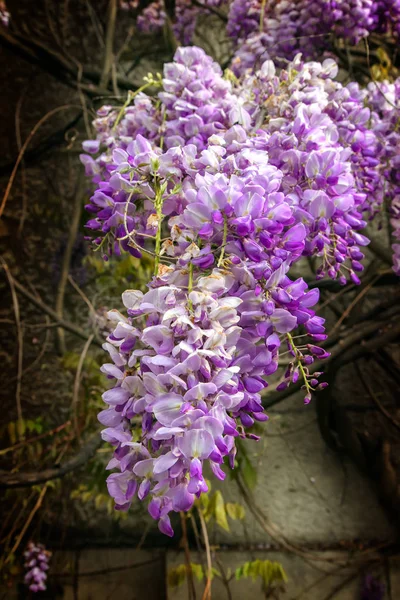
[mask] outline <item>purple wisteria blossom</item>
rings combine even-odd
[[[387,82],[370,83],[366,91],[366,98],[372,110],[371,126],[378,142],[375,157],[381,166],[381,182],[382,187],[381,198],[381,204],[387,208],[390,216],[390,224],[394,242],[392,246],[393,254],[393,267],[396,274],[400,276],[400,133],[399,129],[400,117],[400,78],[391,83]]]
[[[383,600],[385,596],[385,585],[371,575],[367,574],[364,579],[362,585],[360,600]]]
[[[24,577],[24,582],[32,592],[44,591],[46,588],[47,572],[49,568],[49,561],[51,557],[51,552],[45,549],[45,547],[41,544],[37,544],[33,542],[29,542],[24,553],[26,573]]]
[[[335,95],[344,88],[332,81],[337,71],[336,63],[330,58],[321,63],[304,63],[300,55],[277,76],[272,61],[266,61],[258,72],[243,79],[243,90],[244,106],[259,126],[256,136],[257,148],[265,150],[269,157],[269,162],[283,171],[281,190],[285,193],[297,219],[306,228],[307,234],[304,254],[318,256],[321,262],[316,277],[328,276],[343,283],[349,278],[358,283],[358,272],[363,270],[360,260],[364,257],[359,247],[369,244],[368,239],[359,232],[367,225],[362,215],[368,197],[356,184],[356,177],[363,178],[359,171],[364,163],[353,160],[356,148],[351,146],[351,138],[346,137],[345,124],[353,134],[355,127],[351,121],[361,126],[369,118],[369,109],[363,109],[361,102],[357,104],[353,110],[330,116],[335,107]]]
[[[325,53],[333,49],[332,39],[337,38],[344,40],[349,44],[356,45],[374,31],[389,33],[398,36],[400,32],[400,0],[295,0],[283,0],[279,2],[264,2],[260,0],[233,0],[230,7],[227,31],[233,40],[237,50],[231,66],[236,74],[241,74],[247,69],[256,69],[268,58],[283,66],[300,51],[306,59],[321,59]]]
[[[163,0],[157,0],[149,4],[137,18],[137,27],[140,32],[147,34],[151,34],[159,31],[164,26],[166,19],[166,15]]]
[[[234,468],[237,439],[257,439],[250,427],[257,421],[266,421],[261,396],[278,367],[281,354],[290,357],[277,389],[301,382],[306,404],[313,392],[326,386],[312,370],[311,364],[330,355],[318,344],[326,339],[324,321],[314,310],[320,295],[301,278],[292,278],[292,267],[303,257],[314,257],[318,279],[327,276],[344,284],[349,280],[359,283],[364,247],[369,241],[362,231],[390,194],[394,228],[398,232],[398,183],[396,167],[398,138],[395,133],[397,84],[388,84],[388,103],[354,84],[344,86],[334,80],[338,69],[334,60],[305,63],[299,54],[278,73],[271,59],[233,83],[201,48],[178,48],[173,62],[165,65],[160,93],[153,99],[140,92],[121,109],[102,107],[95,122],[96,139],[85,142],[82,160],[95,188],[87,208],[92,215],[86,226],[93,232],[95,245],[106,255],[126,251],[137,257],[147,254],[154,259],[154,275],[146,290],[127,290],[123,295],[124,313],[112,309],[108,316],[114,327],[104,346],[111,360],[101,368],[112,386],[102,395],[107,408],[99,414],[103,439],[114,447],[107,487],[119,510],[127,510],[135,498],[148,501],[148,510],[166,535],[173,535],[170,513],[188,510],[207,487],[203,470],[206,462],[216,478],[225,479],[227,467]]]
[[[172,269],[156,278],[147,294],[129,289],[122,297],[128,316],[112,311],[110,317],[117,326],[104,345],[113,362],[103,366],[102,371],[116,384],[102,396],[108,407],[100,413],[99,419],[106,427],[102,434],[103,439],[115,447],[114,457],[107,467],[118,471],[108,476],[108,488],[119,510],[127,510],[136,494],[140,500],[149,497],[149,514],[158,521],[160,530],[168,535],[173,534],[169,515],[171,511],[189,510],[195,499],[208,489],[203,474],[203,463],[207,461],[215,477],[225,479],[224,457],[233,468],[236,451],[235,438],[256,437],[244,431],[255,422],[268,419],[262,408],[260,392],[267,386],[265,377],[277,371],[279,348],[286,338],[286,334],[302,322],[309,331],[323,331],[323,320],[317,321],[310,307],[319,299],[317,293],[307,291],[307,285],[300,280],[293,282],[284,275],[286,268],[281,268],[255,293],[256,280],[252,272],[246,268],[246,262],[235,261],[233,268],[214,268],[209,275],[189,274],[190,266]],[[300,364],[310,362],[296,355],[291,374],[293,382],[299,377]],[[137,422],[137,434],[133,439],[132,426]],[[140,316],[144,322],[143,328],[136,327]],[[258,282],[264,281],[259,274]]]
[[[171,23],[173,32],[177,40],[185,46],[191,43],[195,32],[199,16],[205,14],[209,14],[208,7],[219,7],[224,0],[202,0],[194,5],[191,0],[176,0],[174,4],[174,15]],[[141,12],[137,18],[137,27],[139,31],[145,34],[150,34],[159,33],[165,25],[167,18],[163,0],[156,0],[151,3]],[[131,7],[137,9],[137,2]]]
[[[6,3],[2,0],[0,0],[0,22],[4,27],[8,27],[10,19],[10,14],[7,10]]]

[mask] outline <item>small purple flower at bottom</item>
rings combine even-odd
[[[7,10],[5,2],[1,0],[0,1],[0,22],[4,27],[8,27],[10,18],[10,14]]]
[[[360,600],[383,600],[385,593],[385,585],[378,580],[370,574],[367,574],[364,579],[362,585]]]
[[[36,544],[32,542],[29,542],[24,553],[25,562],[24,565],[27,570],[24,578],[24,582],[32,592],[44,591],[46,589],[47,571],[49,568],[49,561],[51,556],[51,552],[45,549],[45,547],[41,544]]]

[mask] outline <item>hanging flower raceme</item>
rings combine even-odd
[[[266,61],[260,70],[253,75],[244,78],[241,88],[244,96],[244,106],[259,127],[257,134],[257,148],[262,149],[268,154],[270,163],[278,167],[284,173],[281,188],[294,212],[295,218],[305,226],[307,233],[304,254],[318,257],[321,263],[317,272],[317,277],[328,276],[344,284],[349,276],[355,283],[359,283],[357,273],[363,269],[360,260],[364,257],[359,247],[369,244],[369,240],[358,232],[366,226],[363,215],[367,195],[357,187],[354,172],[360,163],[353,161],[354,151],[342,132],[344,119],[333,120],[329,113],[333,93],[344,88],[330,79],[336,75],[337,67],[334,61],[329,59],[322,63],[304,63],[299,55],[278,77],[272,61]],[[368,117],[370,110],[363,111],[359,105],[350,118],[362,125]],[[360,180],[363,176],[357,171]]]
[[[280,344],[289,340],[295,359],[288,379],[296,381],[312,361],[313,346],[307,346],[307,359],[295,345],[289,332],[303,322],[310,331],[323,331],[322,320],[317,320],[310,308],[318,299],[318,294],[308,291],[302,279],[292,283],[284,274],[285,268],[278,268],[268,280],[259,275],[257,284],[254,275],[239,261],[226,257],[223,268],[214,268],[209,275],[202,275],[189,261],[188,266],[160,271],[146,294],[132,290],[124,293],[123,300],[128,316],[112,311],[109,317],[117,323],[105,346],[113,362],[103,366],[102,370],[116,385],[102,396],[108,407],[98,417],[106,427],[101,436],[115,447],[114,457],[107,467],[119,470],[108,477],[108,487],[118,509],[127,510],[136,494],[142,500],[148,496],[150,516],[159,520],[160,530],[169,535],[173,534],[168,514],[172,511],[190,510],[195,499],[208,489],[203,474],[203,463],[207,461],[214,475],[223,481],[225,473],[221,467],[226,456],[232,468],[236,452],[235,439],[239,437],[256,437],[244,431],[255,422],[265,420],[260,393],[267,385],[265,377],[277,371]],[[305,377],[307,403],[313,381]]]
[[[383,191],[381,203],[388,209],[392,234],[395,243],[392,245],[393,253],[393,267],[396,274],[400,275],[400,78],[392,83],[386,82],[376,82],[369,84],[366,93],[367,100],[373,110],[372,127],[378,141],[379,152],[377,156],[382,166],[381,177]]]
[[[321,59],[325,53],[333,50],[332,40],[337,37],[352,45],[356,45],[375,31],[392,33],[397,36],[400,31],[400,0],[337,0],[333,1],[319,0],[286,0],[278,2],[270,2],[263,0],[233,0],[230,8],[227,31],[234,41],[237,50],[232,63],[232,68],[236,74],[241,74],[247,69],[257,68],[269,57],[282,67],[300,51],[306,59]]]
[[[336,66],[332,59],[321,63],[304,63],[299,55],[278,74],[271,60],[263,63],[260,69],[232,83],[200,48],[179,48],[172,63],[165,65],[160,94],[153,100],[140,92],[120,110],[104,107],[95,122],[97,139],[86,143],[83,160],[96,188],[87,209],[93,214],[88,224],[105,255],[127,251],[138,257],[147,254],[154,258],[155,270],[146,292],[128,289],[122,297],[126,312],[110,311],[109,317],[116,327],[104,344],[112,360],[101,368],[113,385],[103,396],[107,408],[99,414],[105,440],[115,448],[107,484],[119,510],[127,510],[135,497],[148,500],[149,511],[165,534],[173,535],[169,513],[188,509],[207,487],[203,470],[206,463],[217,478],[225,478],[225,462],[234,467],[237,438],[257,438],[250,429],[254,422],[266,420],[260,396],[278,371],[280,357],[284,354],[286,366],[278,390],[300,381],[308,404],[314,391],[326,386],[313,371],[312,363],[329,355],[318,343],[325,340],[324,321],[313,309],[318,300],[318,289],[309,289],[304,279],[291,277],[292,267],[304,256],[316,257],[318,276],[359,283],[363,254],[360,248],[369,242],[360,231],[386,194],[376,176],[371,146],[383,157],[377,106],[365,106],[368,92],[335,82]]]
[[[24,578],[24,582],[32,592],[42,591],[46,589],[47,572],[49,568],[49,561],[51,557],[51,552],[45,549],[45,547],[41,544],[36,544],[33,542],[29,542],[24,553],[25,562],[24,564],[26,571]]]
[[[201,0],[195,5],[189,0],[175,0],[174,5],[174,14],[170,15],[173,34],[180,43],[186,45],[191,43],[196,29],[198,18],[202,15],[210,14],[209,7],[213,8],[218,7],[222,4],[224,0]],[[136,22],[138,31],[144,34],[153,34],[160,33],[167,21],[167,15],[163,0],[155,0],[142,10],[138,16]],[[121,7],[127,10],[131,9],[136,10],[140,7],[137,0],[122,2]]]

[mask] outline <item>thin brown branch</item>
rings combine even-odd
[[[310,373],[327,370],[331,363],[335,363],[335,368],[352,360],[355,360],[363,355],[370,353],[383,346],[400,335],[400,325],[392,327],[391,322],[392,318],[399,312],[399,307],[395,306],[381,314],[379,320],[364,322],[354,327],[346,333],[345,338],[338,335],[334,337],[329,341],[335,345],[327,344],[323,344],[323,347],[328,347],[331,354],[330,357],[322,361],[315,361],[309,368]],[[272,407],[286,398],[299,391],[304,382],[297,382],[281,392],[269,392],[265,394],[263,403],[266,408]],[[385,333],[372,339],[372,341],[364,341],[369,337],[377,333],[380,329],[385,330]]]
[[[19,224],[18,231],[18,236],[21,236],[23,230],[24,224],[26,218],[28,201],[27,200],[27,189],[26,174],[24,160],[21,160],[21,174],[22,182],[21,180],[22,196],[22,212]],[[20,120],[22,106],[27,92],[30,87],[31,81],[29,80],[25,88],[21,94],[16,106],[15,115],[15,129],[18,152],[20,152],[22,146],[21,129],[21,118]]]
[[[51,75],[69,87],[76,89],[77,71],[75,65],[68,62],[63,57],[56,53],[51,49],[44,46],[39,41],[15,36],[5,31],[3,27],[0,31],[0,43],[25,60]],[[93,69],[84,69],[82,74],[86,82],[82,82],[80,85],[81,90],[90,97],[103,96],[109,96],[112,92],[106,88],[102,88],[99,84],[101,77],[101,73]],[[136,88],[130,79],[122,76],[117,77],[118,86],[126,90],[131,90]]]
[[[113,61],[114,43],[117,8],[117,0],[109,0],[108,11],[104,56],[103,68],[100,79],[100,87],[107,88],[111,69]]]
[[[46,322],[44,328],[46,329],[45,334],[45,339],[43,343],[42,347],[40,351],[36,357],[27,367],[23,369],[21,374],[21,378],[34,369],[40,362],[46,352],[48,343],[50,338],[51,331],[50,330],[50,320],[46,315]]]
[[[60,326],[82,339],[87,340],[89,335],[88,333],[64,319],[59,319],[56,313],[53,309],[37,298],[13,277],[13,281],[16,288],[20,293],[26,297],[29,301],[43,312],[48,315]],[[100,338],[96,337],[93,342],[100,347],[102,347],[103,342]]]
[[[22,377],[23,355],[23,334],[20,316],[20,311],[18,297],[15,288],[15,284],[7,264],[1,256],[0,261],[2,265],[9,283],[11,292],[15,316],[15,320],[17,331],[18,357],[17,362],[17,375],[16,398],[17,415],[19,424],[22,425],[23,417],[22,413],[21,398]],[[18,427],[18,434],[19,436],[22,428]]]
[[[355,364],[356,368],[359,375],[359,378],[362,384],[369,395],[380,410],[386,417],[396,428],[400,430],[400,422],[395,419],[390,413],[383,405],[375,393],[372,387],[369,383],[366,378],[361,372],[361,370],[358,364]]]
[[[347,306],[345,310],[329,333],[331,335],[336,331],[337,331],[343,322],[350,314],[353,309],[359,302],[370,290],[376,282],[382,276],[379,272],[355,297],[351,303]]]
[[[77,411],[78,407],[80,385],[83,366],[87,353],[92,342],[94,338],[94,334],[91,334],[85,344],[82,351],[78,364],[77,368],[74,382],[72,406],[75,430],[78,437],[79,432],[78,427],[78,415]]]
[[[10,473],[3,470],[0,471],[0,489],[18,488],[25,487],[29,487],[43,483],[52,480],[61,478],[70,473],[86,465],[93,456],[98,448],[101,444],[101,437],[97,432],[89,440],[75,455],[63,464],[55,467],[49,468],[36,472],[22,472]]]
[[[23,441],[15,444],[7,448],[0,450],[0,456],[19,449],[19,448],[23,447],[40,440],[53,435],[61,431],[71,425],[71,421],[70,420],[57,427],[32,438]]]
[[[199,7],[204,8],[209,12],[216,15],[220,19],[225,23],[227,23],[228,19],[227,15],[221,11],[217,8],[212,6],[208,6],[198,0],[192,0],[192,4],[195,6]]]
[[[86,577],[96,577],[112,573],[126,571],[137,568],[150,565],[157,561],[161,561],[163,557],[156,557],[140,562],[131,564],[118,567],[113,567],[100,570],[84,572],[79,572],[79,578]],[[52,578],[70,578],[74,574],[70,573],[52,573]]]
[[[211,600],[212,570],[212,566],[211,551],[206,523],[201,509],[198,509],[198,513],[201,526],[203,540],[206,551],[207,568],[206,583],[205,589],[201,600]]]
[[[11,559],[15,552],[18,548],[20,544],[22,539],[26,532],[32,521],[34,516],[41,506],[45,495],[49,487],[44,486],[40,493],[37,501],[34,507],[26,520],[22,529],[14,545],[8,555],[7,559],[5,561],[6,565]]]
[[[64,300],[73,250],[78,231],[82,206],[82,193],[84,182],[84,177],[81,172],[74,194],[74,200],[72,208],[72,219],[66,248],[63,257],[60,280],[59,281],[55,307],[58,318],[63,320],[64,304]],[[65,337],[63,327],[57,330],[59,350],[62,355],[66,352]]]
[[[65,144],[66,139],[69,131],[75,127],[79,122],[83,113],[81,111],[76,117],[65,126],[46,137],[30,150],[27,150],[24,154],[23,160],[26,165],[33,164],[39,160],[47,151],[52,150],[56,147]],[[0,176],[12,173],[15,163],[15,158],[11,163],[7,163],[0,166]]]
[[[374,239],[370,237],[370,242],[368,246],[368,249],[385,263],[390,266],[392,266],[393,262],[392,256],[390,250],[380,244]]]
[[[83,291],[74,280],[71,275],[68,275],[68,281],[86,304],[92,314],[92,316],[96,317],[96,311],[93,305],[89,299]]]
[[[194,584],[193,575],[191,564],[190,552],[187,533],[186,515],[182,510],[180,513],[180,517],[182,529],[182,542],[184,550],[186,567],[186,571],[188,588],[188,600],[196,599],[196,592]]]
[[[81,109],[81,107],[73,104],[67,104],[55,108],[44,115],[36,124],[33,128],[22,146],[12,172],[4,195],[0,207],[0,218],[4,211],[5,206],[12,188],[13,183],[20,164],[23,158],[25,151],[29,144],[32,139],[43,124],[50,118],[61,111],[68,110],[72,108],[76,108]]]

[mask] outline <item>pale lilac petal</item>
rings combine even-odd
[[[170,393],[164,396],[157,400],[153,407],[154,414],[158,422],[162,425],[166,426],[170,426],[174,420],[180,415],[180,411],[183,401],[182,397],[177,394]]]
[[[214,447],[214,440],[212,436],[208,431],[199,429],[194,429],[189,431],[181,438],[176,442],[179,448],[185,457],[189,459],[196,458],[205,459],[210,455]]]
[[[154,474],[158,474],[168,470],[171,467],[179,460],[179,457],[175,456],[171,451],[166,454],[159,457],[154,461]]]

